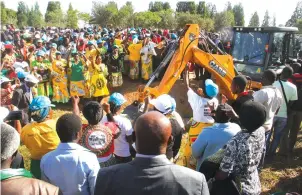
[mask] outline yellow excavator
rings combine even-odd
[[[226,53],[216,46],[212,40],[201,32],[199,26],[196,24],[189,24],[185,26],[177,42],[174,42],[167,54],[155,72],[154,72],[149,81],[146,85],[139,88],[139,96],[138,101],[142,103],[149,96],[155,98],[162,94],[168,94],[172,87],[179,78],[182,72],[186,67],[188,62],[196,63],[207,70],[215,79],[216,83],[219,87],[220,93],[225,95],[230,100],[234,100],[235,98],[231,91],[231,84],[234,77],[239,74],[234,66],[232,56]],[[197,132],[193,132],[189,131],[189,136],[185,143],[182,143],[182,157],[184,166],[190,167],[189,163],[191,156],[191,145],[201,131],[201,129]],[[157,78],[159,74],[167,66],[165,73],[158,86],[154,87],[150,87],[153,81]],[[249,84],[249,88],[261,88],[261,84],[250,80]]]

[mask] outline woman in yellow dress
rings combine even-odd
[[[142,73],[141,75],[143,80],[148,81],[151,76],[153,71],[152,70],[152,56],[155,55],[156,57],[156,53],[154,49],[155,44],[151,42],[150,37],[146,37],[143,42],[143,44],[140,52],[141,56],[142,70],[141,68]]]
[[[70,95],[73,96],[79,96],[81,97],[86,95],[85,81],[84,74],[87,70],[87,66],[85,60],[81,59],[77,51],[76,51],[71,52],[73,53],[69,52],[67,60],[68,67],[71,71],[70,84]],[[70,61],[70,53],[72,54],[73,58],[74,59]]]
[[[69,100],[69,95],[67,86],[68,82],[67,77],[67,73],[66,68],[67,64],[66,60],[65,60],[61,58],[61,52],[57,51],[56,54],[56,58],[52,63],[52,76],[53,92],[53,96],[52,101],[54,102],[63,103],[67,103]]]
[[[102,59],[101,55],[97,55],[95,61],[92,61],[93,74],[91,78],[91,83],[90,87],[92,96],[94,100],[100,102],[104,96],[108,96],[109,95],[109,91],[107,87],[107,81],[106,77],[108,76],[108,70],[106,65],[102,63]]]

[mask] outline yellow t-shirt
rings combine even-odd
[[[35,122],[28,124],[22,128],[21,133],[21,140],[23,143],[28,149],[31,155],[31,158],[35,160],[39,160],[47,153],[57,148],[57,147],[60,142],[60,140],[57,134],[56,129],[56,120],[52,119],[39,123]]]
[[[118,39],[115,39],[114,43],[119,46],[121,46],[122,40]]]
[[[128,47],[129,53],[129,60],[135,61],[139,61],[141,56],[140,55],[140,51],[142,47],[142,44],[140,43],[136,44],[132,44]]]
[[[89,50],[87,47],[85,54],[85,58],[86,57],[88,61],[89,59],[89,57],[92,56],[94,61],[95,59],[95,58],[97,54],[97,53],[96,49]]]

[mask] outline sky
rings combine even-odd
[[[281,24],[285,24],[286,22],[291,16],[299,0],[210,0],[205,0],[206,3],[210,2],[216,5],[217,11],[222,11],[225,9],[227,1],[230,1],[232,5],[239,3],[243,4],[245,15],[245,21],[246,25],[247,25],[253,13],[257,10],[259,17],[261,24],[263,19],[265,11],[268,10],[271,17],[276,16],[276,21],[277,25]],[[81,12],[86,12],[90,13],[92,6],[92,0],[60,0],[63,11],[67,11],[69,3],[72,3],[73,8],[78,10]],[[132,5],[133,3],[136,12],[144,11],[148,9],[148,7],[150,0],[132,0]],[[16,10],[17,8],[18,0],[4,0],[5,6],[11,9]],[[48,2],[47,0],[38,0],[42,14],[45,14]],[[165,2],[169,2],[173,10],[176,8],[176,4],[179,0],[164,0]],[[119,7],[125,4],[127,0],[115,0]],[[32,6],[35,2],[35,0],[22,0],[28,4],[26,5]],[[101,2],[106,3],[111,0],[102,0]],[[198,0],[194,2],[198,4]]]

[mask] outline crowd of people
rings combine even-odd
[[[182,117],[177,111],[175,99],[168,94],[164,94],[154,99],[146,98],[143,109],[133,122],[122,113],[127,100],[121,93],[109,93],[109,88],[122,86],[123,76],[127,75],[131,80],[139,79],[148,80],[154,69],[160,62],[171,42],[177,38],[176,34],[167,30],[127,29],[86,28],[81,30],[57,29],[22,29],[18,31],[11,26],[7,26],[7,30],[2,33],[3,42],[1,73],[1,194],[97,194],[203,194],[242,194],[257,195],[261,193],[261,183],[258,175],[266,161],[272,161],[280,144],[279,155],[289,155],[293,153],[302,118],[302,69],[300,60],[285,67],[279,78],[273,70],[266,70],[261,78],[262,88],[257,91],[247,91],[248,80],[242,75],[238,75],[232,80],[231,91],[237,98],[232,102],[227,100],[213,80],[207,79],[201,82],[197,89],[191,87],[187,68],[183,75],[187,90],[188,101],[193,111],[192,118],[186,126]],[[182,140],[186,131],[195,132],[198,136],[189,147],[196,170],[174,164],[183,145]],[[68,103],[71,98],[72,113],[66,113],[57,119],[53,117],[53,103]],[[24,169],[24,161],[18,150],[20,143],[26,146],[30,154],[30,170]],[[101,101],[105,96],[109,96],[108,101]],[[82,104],[81,99],[87,100]]]

